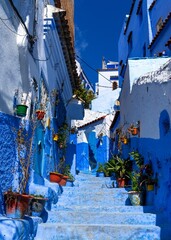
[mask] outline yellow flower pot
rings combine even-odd
[[[146,185],[147,191],[153,191],[154,189],[154,184],[148,184]]]

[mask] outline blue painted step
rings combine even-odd
[[[76,178],[75,187],[71,188],[67,187],[63,187],[63,192],[59,199],[57,204],[53,206],[52,211],[48,213],[48,222],[39,225],[36,240],[48,239],[49,240],[113,240],[129,240],[127,239],[136,240],[160,240],[160,228],[156,226],[156,217],[153,207],[147,206],[126,206],[128,199],[127,190],[123,188],[106,188],[111,179],[107,178],[100,178],[87,174],[79,174]]]
[[[144,213],[138,213],[132,212],[134,213],[129,212],[125,213],[120,213],[112,212],[114,213],[104,212],[94,212],[86,211],[88,212],[79,211],[81,212],[69,211],[58,211],[57,215],[53,214],[55,213],[49,214],[48,222],[66,223],[75,224],[94,224],[92,223],[101,224],[121,224],[148,225],[155,225],[156,221],[156,217],[155,214],[153,214],[147,213],[145,217],[144,218]]]
[[[141,225],[116,225],[110,224],[112,225],[96,224],[73,224],[48,223],[44,224],[40,224],[39,227],[37,235],[35,239],[38,240],[94,240],[148,240],[160,240],[160,228],[156,227],[157,226]]]

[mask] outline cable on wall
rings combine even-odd
[[[111,81],[102,74],[97,71],[97,70],[90,66],[87,62],[77,55],[75,56],[78,58],[83,62],[91,69],[100,75],[104,78],[111,83]]]

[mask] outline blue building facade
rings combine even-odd
[[[82,119],[84,115],[84,110],[82,102],[73,97],[74,90],[78,87],[79,82],[73,46],[74,42],[70,20],[67,20],[66,11],[59,6],[59,1],[48,1],[49,4],[45,4],[41,1],[32,2],[8,1],[2,1],[0,4],[0,14],[3,19],[8,19],[8,25],[1,19],[0,24],[2,31],[0,46],[2,53],[0,58],[2,63],[1,67],[0,86],[1,93],[0,100],[0,149],[0,191],[3,193],[9,190],[20,192],[32,193],[37,191],[37,194],[45,195],[52,202],[56,193],[49,186],[49,176],[50,172],[58,170],[57,167],[61,158],[65,158],[65,163],[70,165],[75,175],[75,152],[76,154],[75,144],[71,143],[70,138],[71,121],[73,117],[70,113],[75,112],[74,119]],[[59,142],[55,137],[63,126],[67,126],[63,135],[65,135],[65,146],[61,146]],[[19,111],[19,107],[25,107],[26,113]],[[2,213],[2,207],[0,207],[0,213]],[[39,112],[43,113],[43,118]]]
[[[154,191],[147,192],[146,199],[146,205],[153,205],[157,214],[157,219],[156,224],[160,226],[163,238],[166,239],[171,236],[169,228],[171,221],[171,209],[168,202],[171,196],[170,191],[170,148],[167,143],[170,139],[170,116],[171,116],[169,99],[170,95],[169,91],[170,87],[170,67],[171,45],[170,37],[171,23],[171,3],[167,0],[134,0],[132,4],[129,15],[127,15],[120,36],[118,45],[119,57],[119,79],[122,86],[121,94],[119,98],[120,102],[120,111],[117,118],[115,118],[111,129],[114,134],[114,142],[111,147],[115,153],[120,153],[124,159],[129,158],[129,153],[133,151],[138,151],[144,158],[145,165],[151,162],[153,169],[153,176],[157,181]],[[135,137],[130,131],[130,126],[138,126],[139,132]],[[128,143],[124,144],[121,140],[121,135],[128,136]]]
[[[127,15],[123,26],[121,32],[118,44],[119,56],[119,69],[120,85],[122,82],[126,68],[128,59],[131,58],[135,58],[165,56],[170,56],[171,54],[170,31],[171,13],[171,5],[169,0],[144,0],[146,1],[138,0],[133,0],[129,15]]]

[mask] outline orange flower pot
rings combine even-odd
[[[6,209],[6,213],[7,217],[16,218],[23,218],[25,214],[29,214],[29,206],[31,202],[32,198],[32,196],[24,194],[14,193],[16,192],[11,192],[9,191],[4,194],[5,203]]]
[[[119,188],[123,188],[125,185],[125,178],[118,178],[117,180],[118,186]]]
[[[61,180],[63,176],[64,175],[56,172],[50,172],[50,182],[52,182],[59,183]]]
[[[60,182],[59,181],[59,185],[64,186],[66,185],[67,179],[70,177],[66,176],[63,176]]]
[[[138,127],[133,127],[131,130],[132,135],[137,135],[139,130]]]

